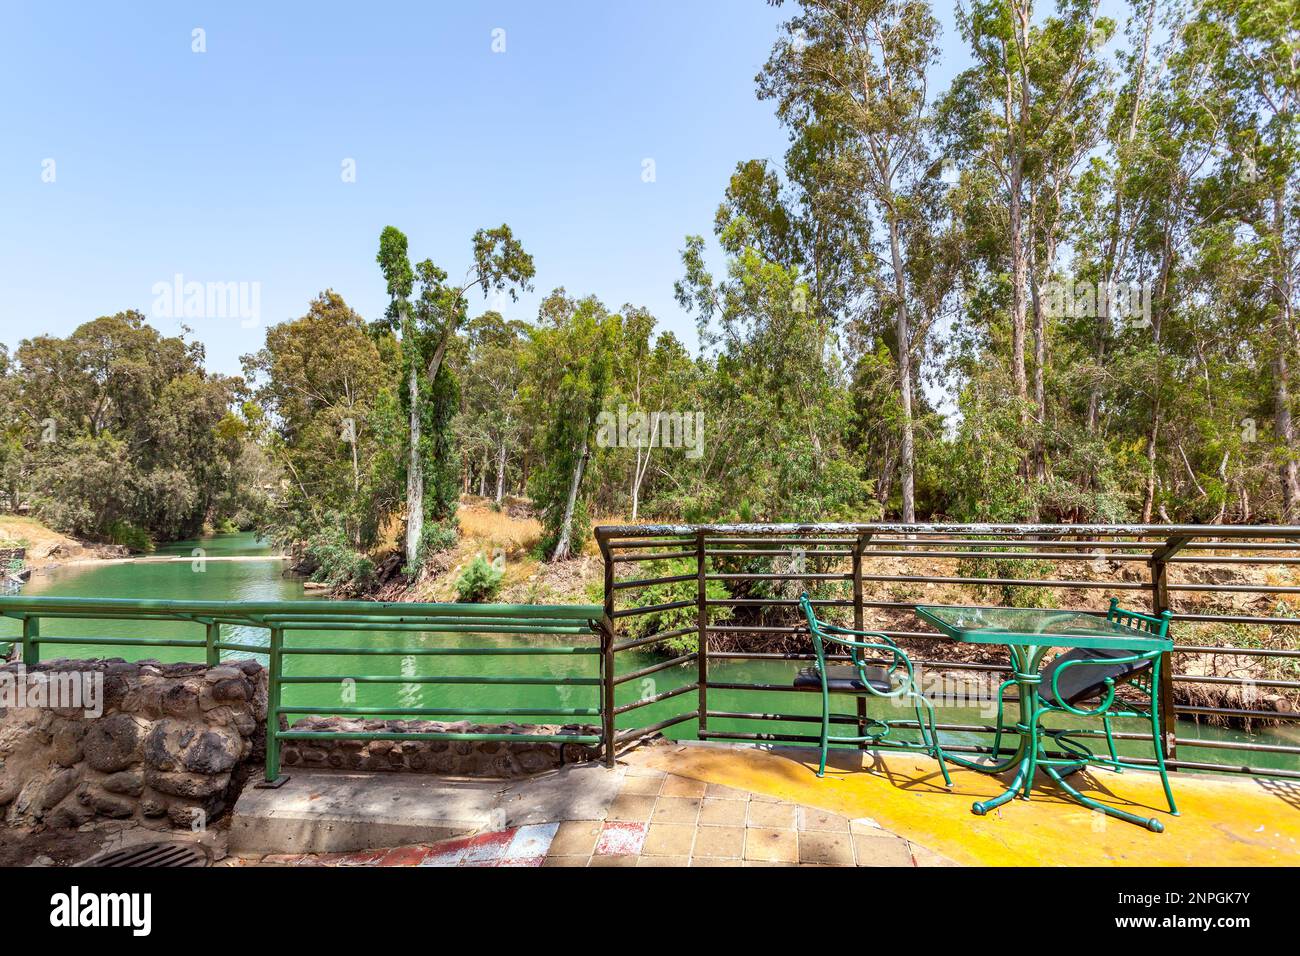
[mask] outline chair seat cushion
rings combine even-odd
[[[846,666],[832,666],[827,669],[827,687],[830,692],[851,692],[864,693],[869,688],[861,681],[857,667]],[[871,687],[878,691],[887,693],[892,690],[886,669],[878,666],[866,666],[864,670]],[[816,667],[810,666],[800,670],[794,680],[794,687],[820,690],[822,685],[820,673]]]
[[[1106,679],[1110,678],[1119,683],[1150,667],[1151,660],[1109,664],[1105,663],[1085,664],[1069,667],[1063,672],[1059,681],[1060,696],[1064,702],[1072,704],[1100,695],[1104,688]],[[1061,702],[1053,695],[1052,682],[1055,673],[1068,662],[1079,660],[1105,661],[1110,658],[1122,658],[1134,656],[1131,650],[1105,648],[1076,648],[1066,653],[1058,656],[1040,672],[1041,682],[1039,689],[1040,698],[1055,705]]]

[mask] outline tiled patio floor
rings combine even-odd
[[[949,861],[878,827],[873,821],[846,817],[753,792],[699,781],[643,766],[626,766],[622,786],[603,820],[570,820],[508,829],[432,844],[335,854],[273,855],[255,859],[229,859],[229,865],[301,866],[429,866],[438,867],[531,866],[902,866],[951,865]]]

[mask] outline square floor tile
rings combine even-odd
[[[615,822],[606,822],[598,839],[594,850],[595,856],[638,855],[642,850],[649,824],[641,823]]]
[[[854,856],[852,838],[847,831],[841,833],[822,831],[808,831],[800,832],[798,837],[799,849],[799,862],[804,863],[816,863],[840,866],[854,866]]]
[[[704,797],[706,786],[704,782],[684,777],[669,775],[663,782],[661,794],[665,796],[696,797]]]
[[[738,859],[742,856],[745,836],[745,828],[740,826],[710,826],[697,829],[693,854],[698,857],[714,857]]]
[[[743,859],[770,862],[797,862],[798,856],[797,832],[792,830],[761,828],[750,827],[746,829]]]
[[[560,824],[548,850],[548,855],[563,856],[573,855],[590,856],[594,850],[603,826],[602,821],[567,821]]]
[[[690,856],[696,828],[688,825],[652,823],[649,828],[642,851],[643,854],[657,856]]]
[[[611,802],[607,814],[607,820],[621,822],[645,823],[649,820],[657,798],[649,795],[621,794]]]
[[[774,829],[794,829],[796,825],[796,808],[793,804],[775,803],[757,803],[751,802],[748,806],[748,813],[747,822],[750,827],[756,827]]]
[[[656,802],[651,820],[655,823],[670,823],[694,825],[697,821],[701,804],[701,798],[661,796]]]
[[[698,821],[700,825],[711,825],[744,826],[746,821],[747,805],[744,801],[720,798],[705,797],[702,804]]]

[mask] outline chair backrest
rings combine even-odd
[[[824,662],[824,648],[821,639],[822,635],[821,630],[822,622],[816,617],[809,594],[805,591],[801,594],[799,599],[819,662]]]
[[[1111,622],[1138,631],[1148,633],[1160,638],[1166,638],[1171,618],[1171,612],[1167,610],[1163,611],[1158,617],[1120,608],[1116,598],[1111,598],[1110,605],[1106,618]]]

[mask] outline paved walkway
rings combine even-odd
[[[825,778],[815,777],[815,755],[799,749],[778,750],[695,744],[664,744],[639,748],[622,755],[615,771],[618,784],[602,811],[584,803],[580,818],[518,819],[515,825],[442,842],[356,852],[226,859],[224,865],[423,866],[754,866],[1131,865],[1300,866],[1300,786],[1287,781],[1180,774],[1173,780],[1182,817],[1164,812],[1158,777],[1149,773],[1084,773],[1073,780],[1086,794],[1164,820],[1167,832],[1159,834],[1086,810],[1046,787],[983,818],[970,814],[970,802],[997,794],[1004,782],[976,772],[953,769],[954,787],[946,789],[933,760],[894,753],[885,758],[849,751],[835,755]]]

